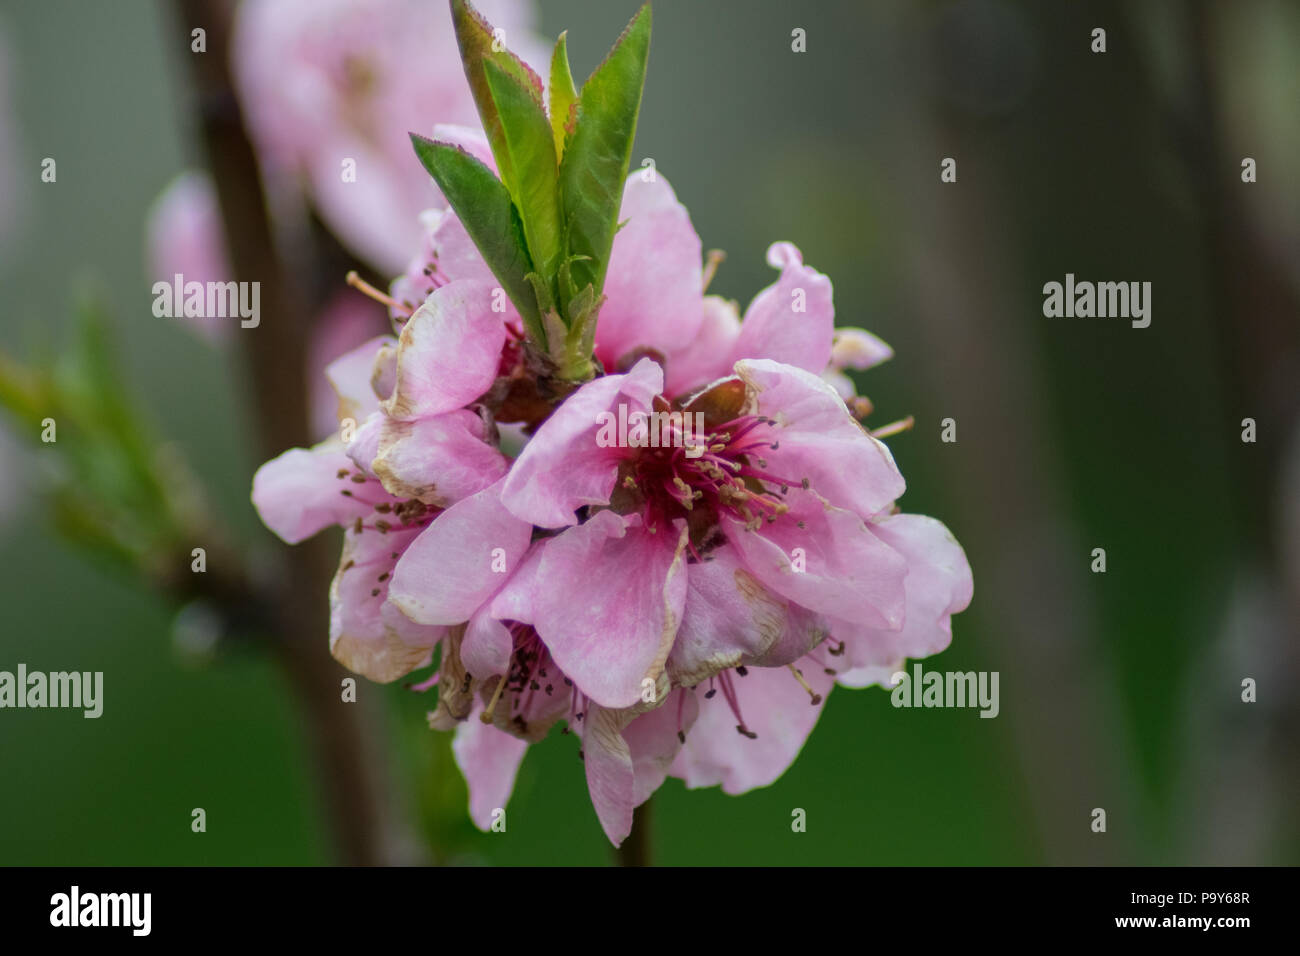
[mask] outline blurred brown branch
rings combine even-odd
[[[240,329],[260,458],[270,458],[288,448],[311,444],[307,371],[311,313],[306,300],[292,282],[274,238],[256,157],[247,135],[229,71],[229,43],[233,5],[220,0],[180,0],[175,20],[196,97],[198,128],[217,193],[235,280],[260,282],[264,320],[256,329]],[[352,865],[386,863],[388,818],[382,796],[382,735],[370,729],[364,705],[341,703],[341,679],[347,674],[326,653],[327,618],[325,597],[333,567],[329,540],[320,538],[281,552],[286,573],[266,599],[272,610],[277,659],[297,694],[316,759],[319,785],[324,795],[341,860]],[[206,29],[207,52],[189,54],[191,29]]]

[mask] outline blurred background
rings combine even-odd
[[[727,251],[711,290],[745,302],[776,277],[763,261],[769,242],[788,239],[833,280],[838,322],[869,328],[896,348],[894,360],[857,378],[880,423],[914,414],[917,427],[889,441],[909,485],[902,507],[941,518],[967,549],[976,599],[955,621],[952,647],[925,667],[1000,672],[1001,711],[893,709],[884,690],[836,691],[797,762],[775,785],[737,798],[668,781],[653,801],[653,859],[660,864],[1272,864],[1300,862],[1300,644],[1300,437],[1296,415],[1300,360],[1300,5],[1289,2],[795,2],[656,0],[653,44],[633,167],[649,156],[686,205],[705,246]],[[317,731],[301,689],[256,641],[222,634],[209,609],[58,536],[46,501],[53,448],[11,417],[0,445],[0,669],[104,671],[105,712],[94,721],[73,710],[0,711],[0,864],[324,864],[341,858],[311,748]],[[158,267],[148,239],[155,202],[180,175],[207,162],[190,44],[196,4],[43,0],[0,9],[0,347],[34,365],[74,348],[79,302],[94,301],[132,402],[207,494],[199,509],[249,575],[275,577],[289,550],[260,525],[247,499],[268,412],[237,339],[266,333],[278,318],[264,299],[262,328],[212,336],[151,312]],[[503,835],[474,830],[446,736],[426,729],[427,697],[361,681],[357,747],[384,823],[385,859],[514,865],[611,863],[571,741],[554,733],[524,759]],[[1070,272],[1082,279],[1152,282],[1152,322],[1044,318],[1042,286]],[[634,2],[545,1],[532,20],[542,39],[566,29],[576,78],[586,77],[635,10]],[[306,311],[316,320],[355,259],[381,284],[391,275],[363,250],[328,247]],[[940,183],[943,158],[957,159],[957,183]],[[807,810],[807,833],[791,833],[791,809]],[[406,128],[424,131],[441,116],[411,114]],[[194,807],[207,810],[207,833],[190,832]],[[41,182],[43,158],[57,159],[57,182]],[[939,441],[943,418],[956,420],[957,442]],[[1107,832],[1091,832],[1093,808],[1107,810]],[[1106,53],[1091,53],[1093,28],[1106,29]],[[1106,549],[1107,572],[1092,573],[1093,548]],[[301,598],[325,613],[325,585]],[[1258,182],[1242,182],[1243,158],[1256,160]],[[1258,701],[1242,702],[1243,679],[1256,680]],[[1243,418],[1256,420],[1256,442],[1242,442]],[[791,50],[794,29],[806,31],[806,53]],[[329,664],[322,618],[316,652]]]

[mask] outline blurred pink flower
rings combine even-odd
[[[224,282],[233,278],[227,257],[216,194],[210,179],[204,172],[188,171],[175,178],[154,201],[146,217],[146,257],[151,277],[159,281],[171,282],[177,273],[187,280]],[[181,319],[210,342],[224,342],[231,336],[232,319],[218,317],[186,317]]]
[[[430,133],[429,122],[477,125],[479,121],[462,66],[447,4],[420,0],[245,0],[238,11],[232,53],[235,75],[250,132],[271,181],[299,180],[331,229],[354,253],[386,272],[399,270],[419,238],[415,216],[423,209],[442,204],[440,194],[410,148],[409,132]],[[549,48],[532,34],[532,5],[518,0],[496,0],[477,5],[505,35],[506,44],[534,66],[549,63]],[[354,182],[343,170],[348,160],[355,162]]]

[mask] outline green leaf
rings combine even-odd
[[[517,309],[530,335],[543,347],[546,340],[533,290],[526,277],[533,269],[524,238],[522,224],[505,185],[495,177],[486,165],[457,146],[433,141],[415,134],[410,134],[416,154],[437,183],[486,262]]]
[[[628,169],[642,93],[651,32],[651,13],[648,3],[640,9],[604,61],[583,86],[579,95],[577,125],[566,146],[560,170],[562,206],[568,234],[568,253],[589,258],[572,263],[573,283],[580,290],[590,283],[598,297],[602,288]]]
[[[553,53],[550,70],[549,99],[550,119],[557,158],[563,157],[568,126],[573,109],[578,97],[574,84],[567,54],[567,30],[558,37]]]
[[[515,172],[509,161],[502,121],[491,93],[485,71],[485,64],[491,61],[516,80],[531,96],[538,110],[542,111],[542,80],[520,59],[496,41],[491,24],[466,0],[451,0],[452,18],[465,73],[503,182],[511,187],[515,181]]]
[[[505,183],[522,219],[530,258],[547,283],[552,283],[563,254],[563,233],[559,201],[557,161],[551,129],[544,112],[517,80],[494,62],[488,60],[484,65],[487,83],[501,120],[508,163],[514,172],[513,181]]]

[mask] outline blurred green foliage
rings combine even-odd
[[[963,386],[926,367],[963,361],[917,326],[909,250],[934,238],[917,225],[921,200],[953,216],[969,260],[1010,263],[1001,327],[1031,354],[1034,408],[1054,471],[1035,475],[1081,548],[1071,587],[1089,606],[1082,650],[1099,670],[1110,697],[1092,702],[1106,719],[1086,726],[1090,744],[1122,768],[1118,788],[1134,796],[1134,815],[1112,821],[1101,859],[1147,863],[1220,862],[1189,818],[1199,812],[1187,718],[1190,701],[1236,694],[1236,672],[1200,687],[1205,656],[1220,633],[1240,541],[1229,444],[1237,418],[1220,377],[1196,202],[1143,88],[1159,56],[1115,4],[1085,4],[1056,16],[1039,4],[1003,4],[1006,48],[970,40],[944,52],[951,74],[922,67],[949,4],[693,3],[660,1],[635,157],[650,155],[689,209],[706,246],[728,251],[712,290],[746,302],[774,277],[762,259],[768,242],[789,238],[833,281],[841,323],[869,327],[897,348],[897,358],[859,380],[885,422],[915,413],[919,428],[890,441],[909,484],[904,507],[941,517],[967,549],[976,579],[974,606],[954,621],[955,642],[934,666],[1003,671],[1001,717],[981,721],[973,711],[894,710],[882,690],[834,691],[801,758],[775,786],[737,798],[667,783],[654,801],[655,857],[661,864],[1032,864],[1054,859],[1032,794],[1056,728],[1023,724],[1060,678],[1035,659],[1009,660],[1003,633],[1015,594],[984,591],[982,569],[1013,558],[1023,542],[990,533],[959,492],[976,456],[993,456],[1022,421],[963,418]],[[329,850],[288,690],[262,658],[241,653],[205,669],[188,669],[171,648],[171,615],[158,599],[56,542],[29,489],[0,535],[0,666],[106,671],[104,717],[88,722],[75,710],[0,713],[0,863],[326,863]],[[277,546],[249,508],[249,414],[235,361],[152,314],[142,259],[144,210],[163,185],[196,156],[159,5],[139,0],[108,5],[51,0],[6,11],[30,191],[24,243],[0,262],[5,348],[51,348],[69,329],[75,275],[89,272],[104,284],[133,396],[200,474],[223,521],[255,551]],[[455,862],[599,864],[611,858],[589,803],[575,739],[554,734],[525,758],[503,836],[474,830],[446,737],[428,732],[419,695],[362,683],[387,703],[396,774],[425,834]],[[1049,325],[1041,316],[1041,283],[1072,271],[1087,277],[1155,280],[1153,328]],[[551,36],[568,27],[575,77],[585,77],[633,8],[566,1],[545,4],[541,27]],[[959,185],[997,214],[959,227],[948,195],[915,191],[947,154],[960,157]],[[1085,832],[1091,807],[1108,803],[1082,778],[1061,781],[1078,803],[1058,810]],[[1300,858],[1293,825],[1248,859],[1273,863]],[[1081,39],[1095,16],[1110,16],[1111,53],[1093,60]],[[961,421],[958,445],[939,444],[937,420],[952,413]],[[39,157],[59,156],[58,186],[38,184]],[[1108,548],[1108,575],[1087,573],[1093,541]],[[807,29],[808,54],[790,54],[790,29]],[[208,833],[190,833],[190,809],[207,809]],[[790,832],[792,809],[808,811],[807,833]],[[1017,500],[985,500],[993,515],[1017,510]],[[1082,608],[1056,603],[1054,621],[1072,621]],[[1053,618],[1041,621],[1044,647],[1059,639]],[[1022,582],[1026,595],[1041,589],[1032,569]],[[956,312],[953,330],[978,319]]]

